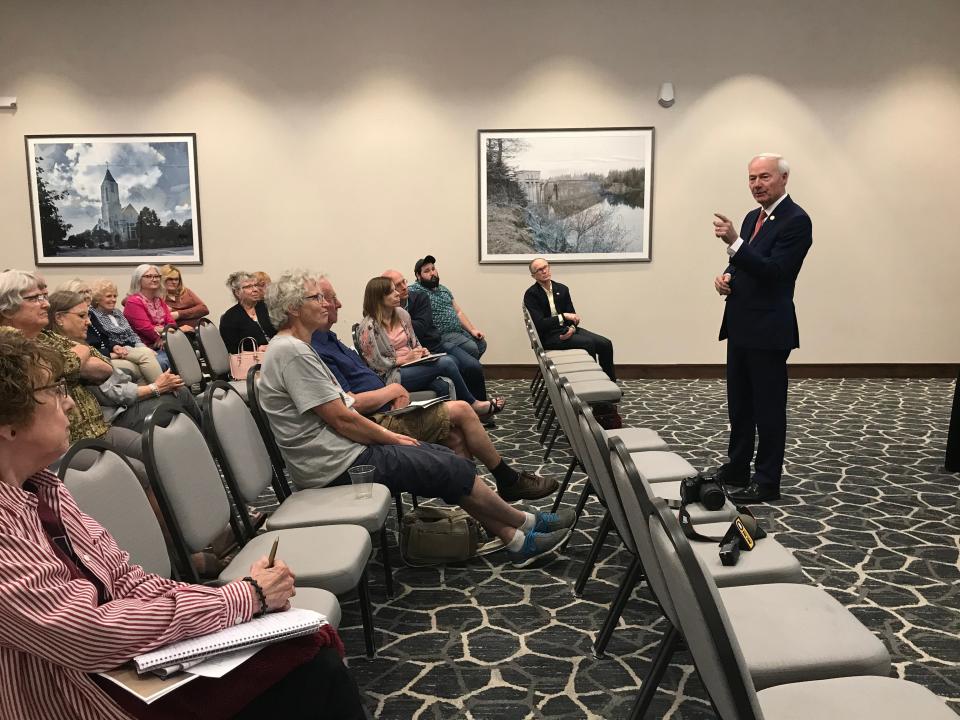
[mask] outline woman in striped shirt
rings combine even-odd
[[[285,609],[294,591],[293,575],[280,560],[268,569],[266,557],[252,565],[249,577],[217,588],[181,583],[150,574],[133,564],[104,528],[81,511],[57,477],[44,469],[67,450],[70,400],[62,379],[62,355],[9,328],[0,330],[0,717],[32,720],[43,718],[117,719],[163,716],[157,704],[146,706],[92,673],[113,669],[139,653],[244,622],[265,611]],[[158,701],[181,702],[188,698],[207,717],[248,716],[248,711],[278,708],[288,717],[286,699],[311,681],[314,694],[342,664],[328,662],[329,648],[314,648],[295,665],[286,665],[267,681],[262,673],[240,686],[228,676],[202,687],[203,677]],[[330,708],[306,703],[297,717],[325,717]],[[289,652],[276,658],[274,669],[298,649],[280,645]],[[348,700],[359,709],[356,686]],[[321,662],[323,675],[315,677]],[[352,712],[342,717],[363,717]]]

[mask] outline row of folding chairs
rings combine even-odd
[[[230,370],[230,354],[221,336],[217,325],[208,319],[204,318],[198,321],[193,337],[173,325],[166,327],[162,335],[163,344],[173,372],[181,377],[186,387],[193,388],[196,394],[202,394],[208,383],[219,380],[227,382],[247,401],[247,384],[245,380],[232,380]],[[206,365],[207,373],[203,372]]]
[[[636,427],[605,431],[594,418],[589,395],[580,397],[576,375],[564,376],[554,358],[539,353],[539,384],[574,454],[571,470],[580,465],[587,477],[577,508],[578,518],[591,491],[603,508],[603,518],[573,590],[581,595],[609,533],[613,529],[631,559],[594,641],[594,653],[601,657],[637,584],[645,580],[669,624],[641,687],[630,718],[644,718],[665,671],[681,639],[686,641],[719,717],[731,720],[785,719],[819,717],[879,718],[900,717],[904,711],[930,718],[953,717],[945,703],[921,686],[889,678],[890,656],[881,642],[825,590],[806,585],[799,561],[781,544],[769,537],[759,540],[752,551],[742,553],[737,564],[725,567],[720,560],[717,543],[689,541],[682,530],[678,514],[681,481],[697,472],[682,456],[669,451],[666,443],[653,429]],[[722,537],[738,510],[729,500],[719,510],[709,510],[698,503],[686,505],[687,520],[702,536]]]
[[[274,540],[279,538],[279,555],[297,576],[297,583],[307,589],[306,598],[328,609],[320,612],[339,619],[340,612],[336,597],[356,593],[359,599],[366,653],[371,657],[375,654],[373,615],[366,570],[372,551],[371,534],[379,537],[387,597],[393,595],[393,578],[389,560],[386,523],[390,507],[390,494],[385,486],[374,484],[370,498],[357,498],[351,485],[291,491],[284,474],[278,474],[263,434],[249,407],[233,386],[220,380],[208,383],[203,398],[203,430],[187,415],[172,405],[162,405],[147,419],[143,437],[143,455],[153,491],[171,541],[171,550],[180,578],[199,583],[190,555],[205,549],[229,524],[240,549],[217,579],[226,582],[244,577],[253,562],[267,553]],[[61,463],[61,475],[72,491],[81,482],[93,489],[91,493],[81,492],[81,507],[88,508],[82,498],[94,494],[87,512],[101,521],[120,541],[121,546],[143,548],[133,556],[142,556],[148,569],[169,576],[169,560],[161,557],[166,551],[162,537],[139,541],[138,530],[147,520],[123,514],[131,495],[144,494],[138,483],[122,492],[115,490],[118,462],[97,445],[86,442],[74,445]],[[263,532],[256,532],[246,508],[272,486],[279,505],[266,519]],[[84,472],[72,468],[70,462],[77,452],[89,447],[99,447],[101,459]],[[100,509],[104,502],[114,504],[121,518],[113,520]],[[250,372],[251,397],[255,397],[255,372]],[[126,485],[137,478],[127,476]]]

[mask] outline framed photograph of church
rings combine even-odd
[[[160,134],[120,135],[34,135],[25,137],[35,257],[37,266],[132,265],[146,263],[202,264],[202,252],[195,134]]]
[[[651,230],[654,128],[650,127],[617,127],[609,128],[494,130],[478,130],[479,204],[479,263],[528,263],[536,257],[544,257],[552,263],[619,262],[649,262],[651,258]]]

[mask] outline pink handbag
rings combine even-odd
[[[241,381],[246,380],[247,375],[251,367],[261,363],[263,355],[258,349],[256,338],[248,337],[241,342],[238,353],[229,355],[230,374],[233,380]],[[248,340],[252,345],[252,350],[245,350],[244,348]]]

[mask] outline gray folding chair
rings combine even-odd
[[[202,356],[214,380],[226,381],[232,388],[238,392],[245,402],[247,401],[247,392],[246,379],[238,381],[231,379],[229,360],[229,353],[216,324],[205,317],[198,321],[195,332],[198,345]]]
[[[216,381],[207,386],[203,403],[204,431],[223,472],[224,477],[234,498],[247,534],[254,533],[245,505],[255,501],[274,479],[274,471],[269,454],[249,409],[231,386],[222,381]],[[369,498],[356,498],[353,486],[325,487],[299,490],[284,498],[278,497],[279,505],[266,520],[266,530],[274,530],[325,525],[358,525],[379,536],[387,596],[393,596],[393,583],[386,523],[391,503],[391,493],[385,485],[373,483]]]
[[[749,692],[782,685],[870,675],[887,680],[890,669],[890,656],[881,642],[825,590],[807,585],[778,583],[720,588],[701,564],[666,504],[658,501],[649,519],[650,537],[655,557],[651,562],[658,564],[680,629],[720,718],[731,720],[765,717],[757,697]],[[838,713],[816,714],[803,701],[793,717],[838,717]]]
[[[126,459],[106,444],[97,440],[83,440],[71,447],[61,465],[59,475],[82,511],[91,516],[107,529],[120,547],[129,553],[131,562],[144,568],[147,572],[168,578],[172,576],[170,557],[159,522],[135,474]],[[322,613],[334,628],[338,628],[341,617],[340,605],[335,595],[319,588],[297,588],[297,593],[291,600],[292,606]],[[96,452],[98,456],[94,463],[82,471],[71,466],[71,461],[80,450]]]
[[[195,579],[197,575],[189,561],[190,554],[207,546],[232,519],[232,507],[212,455],[199,429],[190,417],[174,408],[160,407],[148,418],[144,434],[144,454],[153,487],[183,572]],[[358,590],[367,655],[371,657],[375,654],[372,612],[367,584],[366,568],[372,549],[369,533],[362,527],[354,525],[332,525],[271,531],[247,538],[241,529],[231,522],[241,546],[237,555],[221,573],[218,579],[229,581],[244,577],[254,561],[268,554],[274,540],[279,539],[279,554],[304,586],[320,588],[339,595]]]
[[[188,336],[176,326],[168,326],[163,333],[163,344],[170,362],[171,370],[176,374],[180,376],[185,386],[189,388],[196,395],[201,393],[204,378],[201,366],[195,350]]]

